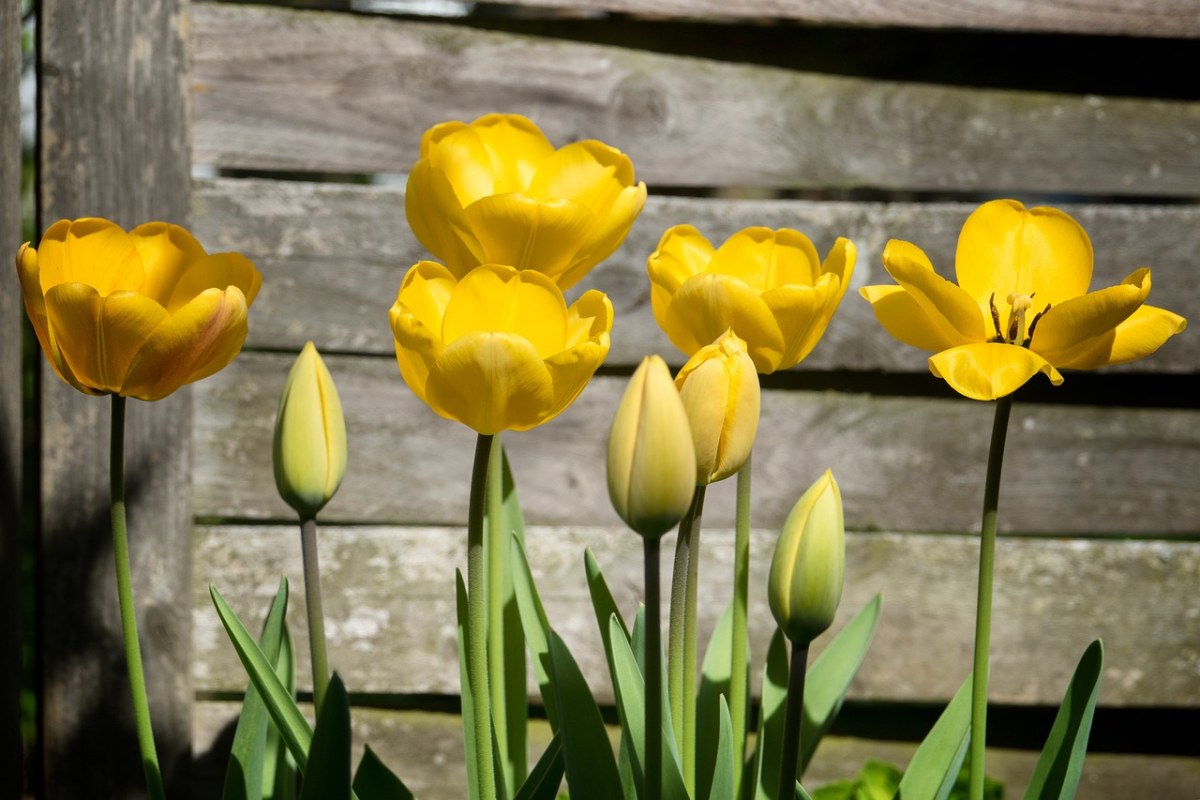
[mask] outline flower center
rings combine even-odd
[[[991,341],[1029,347],[1038,321],[1050,308],[1050,304],[1034,315],[1026,331],[1026,318],[1033,305],[1034,293],[1027,294],[1009,293],[1006,299],[1010,308],[1006,327],[1001,325],[1000,314],[995,301],[994,291],[989,299],[991,314],[996,333]]]

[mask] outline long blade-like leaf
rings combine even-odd
[[[755,765],[756,785],[754,797],[758,800],[777,800],[780,796],[779,778],[788,684],[789,664],[786,644],[782,631],[776,628],[769,645],[763,676],[759,732],[756,748],[756,760]]]
[[[865,656],[875,633],[882,607],[882,594],[876,594],[837,635],[814,662],[806,675],[798,773],[803,773],[822,737],[828,730],[841,707],[851,682]]]
[[[292,696],[283,686],[276,674],[274,664],[268,660],[237,616],[228,605],[214,585],[210,585],[210,594],[223,624],[249,676],[262,697],[264,702],[301,772],[305,772],[312,735],[312,730]]]
[[[297,800],[297,770],[295,762],[276,726],[272,724],[268,728],[266,751],[267,757],[264,763],[263,780],[263,800]],[[275,667],[276,674],[288,695],[294,699],[296,694],[295,687],[295,655],[292,637],[285,617],[282,629],[282,641]]]
[[[1067,800],[1074,797],[1082,771],[1102,674],[1103,648],[1101,640],[1096,639],[1084,652],[1069,684],[1044,748],[1024,797],[1028,800]]]
[[[970,702],[972,678],[969,674],[967,678],[916,751],[905,770],[896,794],[897,800],[946,800],[960,771],[969,740],[971,709]]]
[[[222,794],[223,800],[262,800],[263,781],[267,736],[270,716],[254,684],[250,682],[247,688],[233,741]],[[270,662],[277,663],[283,637],[283,629],[288,599],[288,584],[286,578],[281,578],[279,588],[268,612],[259,641],[260,647]]]
[[[550,628],[546,614],[535,585],[522,542],[515,534],[510,541],[510,570],[525,639],[533,665],[535,675],[551,729],[557,733],[559,726],[559,716],[550,677],[551,673],[548,643]]]
[[[719,745],[720,727],[720,702],[722,697],[728,698],[731,686],[730,674],[732,659],[732,602],[726,607],[710,638],[702,661],[700,686],[698,691],[696,735],[697,765],[713,763]],[[696,775],[696,787],[697,797],[703,800],[709,796],[711,775],[701,768]],[[739,760],[745,758],[745,742],[730,741],[733,757]],[[741,678],[748,685],[749,671]]]
[[[708,794],[700,800],[736,800],[735,767],[732,723],[725,696],[720,696],[718,700],[719,708],[719,727],[717,744]]]
[[[571,713],[562,715],[560,731],[563,744],[567,783],[572,800],[611,800],[622,797],[621,781],[606,730],[598,708],[587,684],[568,648],[558,635],[551,630],[549,644],[556,701],[560,709],[570,709]]]
[[[563,778],[565,768],[561,735],[556,733],[515,796],[513,800],[555,800]]]
[[[367,744],[353,779],[353,790],[361,800],[414,800],[414,796],[404,783],[383,763]]]
[[[319,712],[309,754],[308,764],[301,791],[300,800],[350,800],[352,795],[351,784],[351,738],[349,700],[343,683],[336,670],[331,677]]]
[[[456,570],[456,600],[458,647],[460,675],[460,697],[465,750],[469,800],[479,800],[478,795],[477,764],[474,717],[475,705],[467,670],[472,646],[469,635],[468,610],[468,597],[466,587],[460,570]]]

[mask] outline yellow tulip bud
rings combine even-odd
[[[614,508],[629,526],[644,537],[656,539],[674,527],[688,510],[695,487],[696,460],[685,408],[664,361],[657,355],[646,357],[632,376],[615,414],[610,434],[607,463],[609,495]]]
[[[786,519],[772,559],[768,584],[769,605],[778,624],[793,644],[806,645],[828,628],[833,620],[842,595],[845,553],[843,508],[839,489],[831,471],[827,471],[805,492]]]
[[[275,480],[281,497],[304,518],[312,518],[335,494],[345,474],[347,459],[346,432],[341,404],[333,379],[311,340],[304,347],[294,363],[281,397],[276,420],[273,455]]]
[[[697,459],[697,485],[704,485],[721,480],[737,472],[749,456],[755,439],[760,413],[760,387],[755,365],[748,353],[745,342],[727,330],[717,341],[700,349],[685,365],[676,378],[676,384],[687,412]]]

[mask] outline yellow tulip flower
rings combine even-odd
[[[856,252],[853,242],[839,237],[823,264],[810,240],[800,231],[754,227],[741,230],[716,248],[691,225],[679,225],[666,231],[648,262],[654,318],[676,346],[690,356],[729,329],[745,342],[758,372],[767,374],[796,365],[813,350],[839,305],[853,270]]]
[[[45,233],[37,249],[25,243],[15,259],[25,306],[41,347],[56,374],[73,387],[89,395],[115,394],[147,400],[162,399],[183,385],[206,377],[225,367],[240,351],[247,333],[247,311],[261,284],[261,275],[247,259],[236,253],[209,254],[184,228],[160,222],[147,223],[127,232],[112,222],[96,218],[57,221]]]
[[[336,385],[313,343],[308,341],[290,369],[277,411],[273,449],[273,468],[278,491],[284,500],[304,518],[311,518],[332,499],[343,479],[347,464],[347,444],[344,417]]]
[[[697,485],[706,485],[723,479],[737,472],[749,456],[755,439],[760,413],[760,385],[754,364],[747,351],[745,343],[730,331],[726,331],[717,341],[700,349],[682,368],[676,378],[676,384],[687,413],[696,454],[697,468]]]
[[[406,275],[389,315],[401,374],[411,390],[441,416],[461,422],[481,434],[491,435],[507,429],[526,430],[548,421],[565,409],[582,391],[608,353],[614,311],[606,294],[589,290],[568,308],[558,287],[543,273],[497,265],[481,265],[458,280],[447,267],[426,260],[412,267]]]
[[[615,510],[632,529],[647,539],[657,539],[674,527],[688,510],[695,490],[696,460],[687,414],[664,361],[657,355],[645,357],[630,379],[613,419],[607,454],[607,475],[610,498]]]
[[[1118,285],[1089,293],[1093,262],[1092,246],[1083,228],[1064,212],[1044,206],[1027,210],[1015,200],[994,200],[982,205],[968,217],[960,234],[956,255],[957,285],[938,276],[925,253],[909,242],[890,240],[883,253],[883,264],[899,285],[865,286],[861,291],[885,329],[900,341],[936,353],[929,360],[931,371],[964,396],[987,401],[1010,394],[1040,372],[1056,385],[1063,381],[1060,369],[1091,369],[1131,361],[1150,354],[1187,325],[1184,318],[1167,310],[1143,305],[1151,289],[1150,269],[1138,269]]]
[[[489,114],[469,124],[456,121],[438,124],[423,134],[419,159],[411,171],[406,190],[406,216],[417,239],[459,278],[480,264],[498,263],[547,273],[565,292],[622,243],[646,200],[645,183],[635,183],[632,161],[621,151],[594,140],[574,142],[556,150],[533,122],[519,115]]]
[[[832,624],[842,595],[844,579],[845,539],[843,509],[839,487],[831,471],[827,470],[798,501],[784,523],[771,563],[768,580],[769,607],[779,626],[794,645],[807,645]]]

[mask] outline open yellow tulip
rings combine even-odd
[[[853,242],[839,237],[823,264],[811,241],[797,230],[751,227],[736,233],[717,249],[691,225],[680,225],[667,230],[648,262],[652,308],[656,321],[676,346],[690,356],[730,329],[744,341],[758,372],[765,374],[797,365],[816,346],[838,306],[852,274],[856,252]]]
[[[646,200],[645,183],[635,183],[632,161],[621,151],[594,140],[574,142],[556,150],[533,122],[519,115],[489,114],[469,124],[456,121],[438,124],[423,134],[419,159],[410,173],[406,193],[406,210],[409,223],[418,240],[460,278],[479,264],[498,263],[547,273],[565,292],[622,243]]]
[[[481,265],[458,280],[445,266],[425,260],[409,269],[389,314],[401,373],[409,387],[439,415],[465,424],[481,434],[491,435],[507,429],[526,430],[548,421],[565,409],[582,391],[608,353],[614,311],[606,295],[590,289],[568,308],[555,282],[540,272],[497,265]]]
[[[162,399],[183,385],[206,377],[225,367],[240,351],[247,333],[247,309],[261,285],[261,275],[247,259],[236,253],[209,254],[184,228],[160,222],[147,223],[127,232],[112,222],[96,218],[57,221],[45,233],[37,249],[23,244],[16,260],[25,306],[41,347],[59,378],[89,395],[114,394],[146,400]]]
[[[1072,218],[1058,209],[1040,207],[1027,210],[1015,200],[996,200],[983,204],[970,215],[961,231],[956,252],[957,285],[937,275],[924,251],[907,242],[891,240],[883,253],[883,264],[899,285],[865,286],[861,291],[885,329],[902,342],[936,353],[929,360],[931,371],[964,396],[987,401],[1010,394],[1040,372],[1057,385],[1063,381],[1059,369],[1091,369],[1130,361],[1149,355],[1186,326],[1184,318],[1167,310],[1143,305],[1151,289],[1150,269],[1137,269],[1119,285],[1089,293],[1094,253],[1084,229]]]

